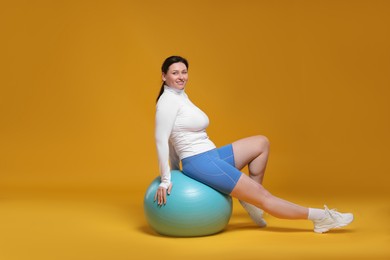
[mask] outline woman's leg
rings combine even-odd
[[[352,213],[341,213],[334,210],[330,210],[325,206],[324,210],[321,209],[307,208],[290,202],[274,196],[267,191],[263,186],[244,174],[242,174],[231,194],[233,196],[241,200],[247,201],[258,207],[263,209],[275,217],[287,219],[308,219],[313,221],[314,227],[314,232],[321,233],[329,231],[330,229],[343,227],[349,224],[353,221],[354,217]]]
[[[258,135],[239,140],[233,143],[233,150],[236,168],[241,169],[247,165],[249,170],[249,177],[243,174],[231,194],[231,195],[242,201],[244,201],[264,210],[275,217],[293,219],[307,219],[308,213],[308,208],[303,207],[284,200],[274,196],[267,191],[261,184],[263,180],[268,160],[269,152],[269,140],[264,136]]]
[[[235,167],[240,170],[248,164],[249,177],[259,184],[262,184],[268,159],[269,153],[269,143],[268,139],[264,136],[259,135],[245,138],[237,141],[232,144],[234,157]],[[240,203],[248,213],[249,215],[256,224],[261,227],[265,227],[267,224],[263,217],[263,210],[262,210],[251,204],[242,200],[239,200]]]
[[[182,160],[183,168],[183,173],[223,193],[229,194],[238,199],[243,201],[247,201],[249,205],[258,210],[256,211],[248,210],[251,216],[259,226],[264,226],[260,214],[257,214],[261,208],[276,217],[290,219],[308,219],[313,221],[314,225],[314,231],[320,233],[328,231],[329,229],[341,227],[349,224],[353,219],[353,214],[349,213],[340,213],[334,210],[329,210],[326,206],[324,210],[320,209],[307,208],[287,201],[274,196],[267,191],[262,185],[238,170],[230,160],[221,159],[219,151],[212,150],[203,154],[193,157],[186,158]],[[222,154],[226,154],[228,146],[224,150]],[[232,153],[231,149],[228,153]]]
[[[291,219],[307,219],[309,210],[308,208],[298,205],[274,196],[269,192],[260,184],[255,181],[244,174],[242,175],[230,195],[240,200],[245,201],[258,207],[264,210],[270,214],[278,218]]]
[[[269,143],[268,139],[264,136],[258,135],[238,140],[232,144],[233,148],[234,158],[236,168],[240,170],[248,164],[249,176],[258,183],[262,184],[268,160],[269,152]]]

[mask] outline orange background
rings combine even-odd
[[[329,188],[354,190],[367,189],[378,190],[389,188],[389,156],[390,108],[390,70],[389,3],[384,1],[165,1],[16,1],[2,4],[0,19],[2,30],[1,52],[0,137],[0,185],[10,187],[52,187],[117,186],[142,190],[158,173],[153,135],[155,99],[160,85],[160,65],[167,56],[177,54],[188,58],[190,65],[190,79],[187,89],[191,99],[209,115],[211,123],[207,133],[218,146],[252,134],[263,134],[271,138],[272,150],[266,183],[271,189]]]
[[[270,259],[389,259],[389,229],[390,168],[389,164],[390,130],[390,2],[385,0],[344,0],[210,1],[200,0],[180,1],[122,0],[20,1],[3,1],[0,5],[0,235],[0,256],[2,260],[41,259],[154,259],[158,257],[173,259]],[[144,218],[142,205],[144,192],[151,181],[159,174],[154,139],[155,100],[161,84],[160,65],[169,55],[183,55],[190,63],[187,92],[194,103],[207,113],[210,119],[209,136],[219,146],[250,135],[263,134],[271,140],[271,154],[264,185],[273,193],[306,206],[322,207],[323,203],[355,214],[356,220],[345,229],[322,235],[313,234],[310,221],[287,221],[265,216],[270,227],[258,229],[240,206],[234,206],[232,219],[224,232],[214,236],[191,239],[172,239],[156,235],[148,226]]]

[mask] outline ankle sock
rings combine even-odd
[[[243,207],[248,213],[251,218],[257,225],[261,227],[265,227],[267,224],[263,218],[263,210],[260,209],[255,206],[244,201],[239,200],[240,203]]]
[[[320,220],[324,218],[325,216],[325,210],[316,208],[309,208],[308,219],[311,220]]]

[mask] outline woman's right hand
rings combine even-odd
[[[157,204],[161,206],[164,204],[165,205],[167,201],[167,194],[170,195],[172,187],[172,183],[171,183],[168,188],[168,189],[163,188],[165,187],[161,187],[159,186],[154,197],[154,201],[158,200],[157,201]]]

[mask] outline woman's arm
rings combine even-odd
[[[179,107],[179,104],[177,100],[173,100],[168,96],[161,96],[156,108],[155,129],[155,136],[159,167],[161,179],[160,187],[166,188],[167,190],[171,182],[170,167],[169,163],[170,157],[169,138],[171,134]]]

